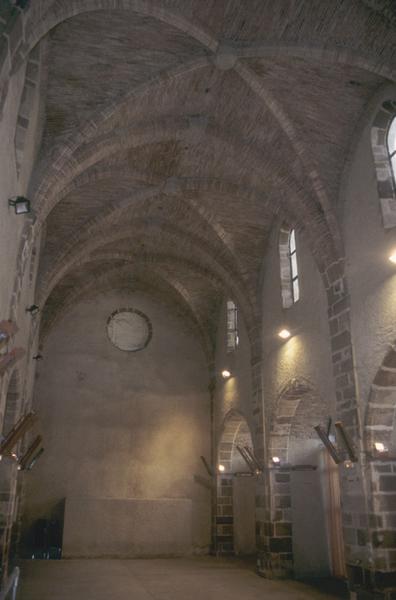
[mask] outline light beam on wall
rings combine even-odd
[[[396,252],[393,253],[388,257],[390,262],[393,262],[391,263],[396,264]]]

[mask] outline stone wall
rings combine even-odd
[[[207,368],[202,350],[182,320],[175,316],[172,308],[138,292],[134,293],[120,290],[91,296],[68,312],[51,332],[43,350],[44,359],[40,364],[34,402],[45,436],[45,454],[32,472],[28,474],[25,529],[39,518],[50,518],[61,500],[83,497],[94,500],[107,499],[122,500],[139,499],[141,504],[147,499],[148,530],[153,501],[157,499],[189,499],[191,503],[192,551],[199,552],[209,551],[211,493],[195,476],[203,475],[200,455],[210,456],[210,405]],[[112,312],[123,307],[135,308],[146,314],[152,323],[152,338],[147,347],[139,352],[121,351],[110,342],[106,330],[106,321]],[[161,537],[169,541],[168,523],[164,521],[157,533],[159,549]],[[84,555],[86,548],[80,548],[80,555]],[[112,548],[116,547],[118,540],[113,540]],[[74,543],[73,554],[79,554]]]

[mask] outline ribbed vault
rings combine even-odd
[[[213,351],[218,307],[224,295],[230,295],[239,303],[249,331],[260,317],[259,293],[262,261],[272,224],[278,215],[303,231],[321,272],[344,254],[335,213],[344,167],[353,134],[367,103],[386,78],[395,80],[392,21],[359,0],[326,2],[310,0],[291,2],[224,0],[149,2],[145,0],[45,0],[38,12],[32,7],[23,51],[26,55],[44,37],[48,42],[48,74],[44,136],[30,191],[37,215],[33,234],[44,232],[36,301],[44,305],[43,336],[66,309],[83,296],[115,285],[150,290],[173,303],[198,331],[209,358]]]

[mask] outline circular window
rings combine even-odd
[[[110,341],[120,350],[132,352],[138,351],[144,349],[148,344],[152,336],[152,328],[151,323],[147,316],[139,310],[128,308],[124,308],[114,311],[107,320],[107,331]]]

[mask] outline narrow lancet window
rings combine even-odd
[[[235,304],[232,300],[228,300],[227,303],[227,352],[230,352],[236,349],[239,343],[238,328],[238,321],[237,308]]]
[[[298,302],[300,294],[299,287],[299,281],[297,259],[296,241],[295,234],[295,230],[291,229],[289,236],[289,250],[290,270],[291,288],[293,303]]]
[[[394,117],[391,122],[388,130],[387,137],[387,146],[390,164],[391,165],[393,180],[393,185],[396,186],[396,117]]]

